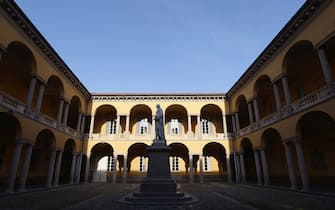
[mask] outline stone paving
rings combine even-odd
[[[199,199],[198,203],[186,206],[135,206],[118,203],[118,200],[127,194],[138,190],[139,184],[122,184],[97,183],[93,184],[69,185],[51,189],[31,192],[0,195],[0,209],[144,209],[175,209],[182,210],[193,209],[197,210],[204,209],[230,209],[234,210],[253,209],[324,209],[335,209],[335,195],[324,195],[286,190],[281,190],[248,185],[240,185],[217,183],[193,184],[184,184],[180,186],[180,190],[188,193]]]

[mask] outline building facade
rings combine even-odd
[[[308,0],[297,12],[227,93],[185,93],[181,94],[171,93],[126,93],[122,94],[104,93],[90,93],[15,3],[10,0],[2,0],[0,4],[0,48],[0,190],[8,192],[21,191],[37,186],[52,187],[61,184],[94,181],[120,182],[135,181],[146,173],[147,165],[147,156],[146,149],[151,143],[154,137],[154,126],[155,105],[160,104],[164,112],[167,143],[171,148],[170,166],[172,174],[177,180],[190,182],[221,181],[244,183],[256,183],[260,185],[281,185],[305,191],[315,188],[335,185],[335,108],[335,2],[328,0]]]

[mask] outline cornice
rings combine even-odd
[[[91,95],[89,92],[76,76],[65,63],[57,53],[43,36],[28,18],[13,0],[1,0],[0,3],[1,7],[6,13],[17,25],[37,47],[56,67],[88,100]]]
[[[91,97],[93,101],[104,101],[108,102],[115,101],[224,101],[225,99],[225,95],[223,94],[169,94],[143,94],[138,93],[134,94],[92,94],[92,97]]]
[[[289,41],[292,36],[296,34],[299,29],[319,10],[321,6],[331,1],[332,0],[308,0],[296,13],[270,43],[250,66],[233,86],[227,93],[226,95],[228,99],[230,98],[237,92],[257,73],[268,63],[270,59],[274,57],[285,44]]]

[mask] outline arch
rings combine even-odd
[[[29,48],[24,44],[18,41],[14,41],[9,44],[5,52],[2,57],[0,64],[0,70],[1,78],[0,89],[9,95],[15,98],[24,103],[25,103],[32,75],[34,75],[36,71],[36,62],[33,54]],[[13,84],[15,84],[15,88],[13,88]],[[34,102],[37,100],[34,98]]]
[[[188,126],[188,117],[186,108],[184,106],[176,104],[174,104],[169,106],[168,106],[165,111],[165,122],[168,125],[167,134],[179,134],[186,133]],[[173,125],[172,121],[176,121],[173,123],[176,125]],[[176,122],[177,119],[177,124]]]
[[[246,180],[249,182],[255,182],[257,179],[256,173],[256,169],[254,155],[253,146],[250,139],[248,138],[243,138],[240,144],[240,152],[243,154],[244,162],[246,176]]]
[[[72,162],[73,158],[76,158],[75,153],[76,155],[76,144],[74,140],[72,139],[67,139],[66,143],[64,145],[64,151],[63,151],[61,164],[60,175],[59,180],[60,178],[60,183],[69,183],[70,181],[71,172]]]
[[[237,98],[236,103],[236,107],[238,114],[239,121],[240,127],[241,128],[248,126],[250,123],[248,107],[248,104],[245,96],[243,95],[241,95]]]
[[[207,104],[202,107],[200,113],[202,121],[203,120],[209,121],[210,122],[214,124],[213,132],[219,133],[223,133],[223,122],[222,111],[220,107],[214,104]],[[202,133],[204,133],[208,131],[206,131],[204,132],[204,126],[202,126]]]
[[[305,113],[299,120],[296,127],[297,131],[297,135],[301,140],[302,147],[304,155],[307,171],[310,177],[311,185],[314,186],[334,186],[335,184],[334,180],[335,176],[335,165],[333,164],[335,159],[335,155],[334,151],[335,147],[335,120],[328,114],[324,112],[320,111],[310,111],[312,112]]]
[[[51,159],[51,155],[55,150],[56,141],[55,136],[52,131],[48,129],[44,129],[39,132],[36,138],[36,141],[33,147],[30,164],[29,170],[28,181],[29,185],[41,185],[46,183],[47,181],[48,173],[48,169]]]
[[[202,150],[202,155],[206,157],[213,157],[217,162],[217,166],[211,163],[210,162],[206,163],[206,159],[204,162],[204,171],[215,172],[219,173],[219,174],[226,170],[226,150],[224,146],[219,143],[215,142],[210,142],[205,145]],[[206,170],[206,164],[209,164],[208,165],[208,170]],[[212,170],[211,168],[212,166]]]
[[[150,107],[144,104],[139,104],[132,107],[132,109],[130,111],[130,118],[129,122],[130,124],[129,129],[130,127],[130,133],[142,134],[146,134],[150,133],[152,122],[152,111]],[[145,122],[142,127],[140,124],[141,121],[145,121]]]
[[[12,115],[8,113],[0,112],[0,131],[1,135],[0,144],[0,188],[5,189],[7,184],[6,180],[8,176],[11,162],[16,145],[17,139],[18,141],[21,136],[21,126],[18,120]]]
[[[101,105],[96,109],[95,114],[94,123],[94,127],[93,132],[96,133],[111,133],[111,131],[115,132],[115,129],[112,129],[110,126],[110,129],[106,129],[106,122],[116,122],[117,116],[117,111],[115,107],[111,105]],[[103,125],[105,129],[105,131],[103,131]]]
[[[283,63],[283,70],[286,74],[288,79],[291,97],[293,101],[297,100],[322,87],[325,85],[325,80],[323,75],[321,66],[317,51],[314,48],[313,44],[310,41],[304,40],[296,43],[289,49],[284,58]]]
[[[189,166],[189,151],[186,145],[181,143],[172,143],[168,146],[171,148],[170,155],[170,167],[173,168],[173,163],[171,159],[172,157],[176,157],[180,158],[184,161],[185,165],[185,171],[187,171]],[[183,170],[179,165],[179,171],[183,171]]]
[[[267,159],[269,176],[272,184],[280,184],[285,185],[289,184],[289,179],[287,163],[286,159],[285,152],[280,133],[275,129],[273,128],[267,128],[263,133],[261,139],[265,148],[266,157]]]
[[[272,83],[270,77],[266,75],[261,75],[256,81],[254,88],[254,94],[257,100],[259,110],[260,118],[263,118],[267,116],[276,111],[276,106],[274,92]]]
[[[58,77],[53,75],[54,76],[50,76],[47,82],[45,89],[41,108],[41,112],[55,119],[57,119],[58,112],[60,104],[60,100],[64,95],[64,87],[62,82]]]
[[[132,144],[128,149],[128,157],[127,161],[128,171],[132,171],[130,170],[133,168],[139,172],[139,171],[142,172],[146,171],[146,167],[144,163],[141,166],[139,162],[137,163],[139,164],[137,168],[136,167],[132,167],[132,162],[136,157],[143,157],[147,158],[148,157],[147,148],[149,146],[143,143],[134,143],[136,144]],[[133,164],[135,164],[134,162]]]
[[[81,108],[82,105],[80,100],[78,96],[73,96],[70,103],[69,107],[68,118],[67,125],[72,128],[75,129],[77,128],[78,118],[80,116]]]

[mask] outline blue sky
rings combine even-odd
[[[302,5],[306,1],[300,0],[236,0],[232,1],[224,0],[102,0],[98,1],[76,0],[59,0],[55,1],[35,0],[16,0],[16,2],[90,92],[227,92],[232,86],[294,14]]]

